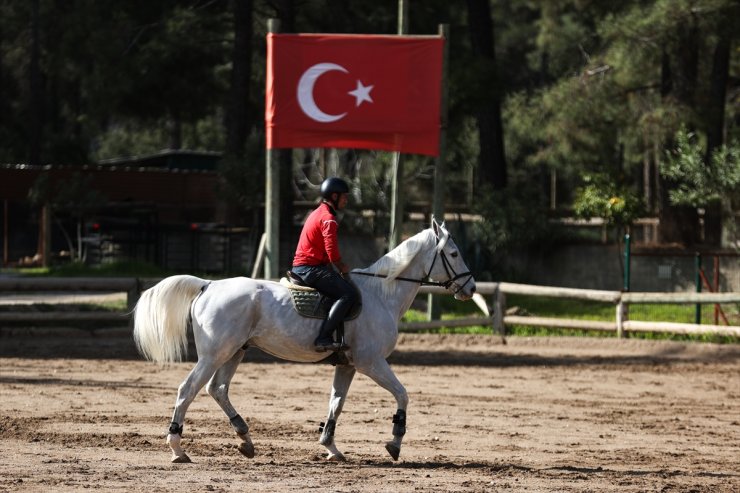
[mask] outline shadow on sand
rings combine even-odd
[[[693,343],[656,345],[647,350],[618,353],[608,351],[602,356],[596,351],[563,350],[554,355],[542,350],[543,345],[534,345],[531,349],[520,345],[516,351],[509,350],[505,345],[491,343],[490,349],[479,343],[474,350],[468,350],[463,347],[444,347],[427,341],[423,346],[401,344],[387,360],[393,365],[447,366],[504,368],[509,367],[546,367],[642,365],[659,366],[693,363],[737,363],[740,359],[740,345],[726,345],[700,350],[691,350]],[[101,331],[33,329],[8,331],[0,328],[0,358],[27,358],[48,359],[65,358],[126,360],[143,361],[128,330]],[[245,358],[246,362],[277,362],[281,361],[255,348],[250,348]],[[196,350],[191,340],[188,361],[196,361]]]

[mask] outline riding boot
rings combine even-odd
[[[336,338],[339,345],[339,351],[345,351],[349,349],[349,345],[346,344],[344,336],[344,322],[342,322],[339,326],[336,333]]]
[[[349,349],[349,347],[339,342],[335,342],[333,338],[333,334],[338,326],[342,324],[347,309],[341,299],[332,306],[327,317],[324,321],[318,336],[314,343],[317,352],[333,351],[337,351]]]
[[[314,342],[315,347],[318,352],[331,351],[335,350],[335,347],[337,344],[333,339],[332,335],[334,330],[328,322],[328,319],[325,319],[320,330],[319,335]]]

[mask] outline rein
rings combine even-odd
[[[465,286],[473,277],[472,272],[468,271],[463,273],[457,274],[448,259],[444,252],[437,251],[427,274],[422,279],[418,279],[403,277],[395,277],[394,280],[417,283],[421,286],[431,286],[442,287],[447,290],[453,285],[457,285],[457,289],[453,293],[456,294],[462,290]],[[442,282],[430,280],[430,275],[438,257],[442,258],[442,264],[448,277],[447,281]],[[371,277],[387,278],[389,275],[356,271],[350,273]],[[467,276],[468,279],[461,285],[454,281]]]

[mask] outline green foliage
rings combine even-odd
[[[222,179],[218,182],[218,193],[229,202],[238,206],[243,211],[257,210],[265,199],[264,180],[264,155],[256,139],[252,136],[247,143],[247,151],[244,158],[239,158],[227,156],[220,162],[218,171]]]
[[[481,279],[499,279],[503,277],[515,276],[511,262],[507,260],[507,256],[529,250],[544,249],[558,240],[558,234],[551,225],[539,202],[537,195],[531,186],[510,185],[505,191],[495,192],[484,190],[473,205],[473,209],[481,218],[473,224],[474,236],[483,250],[481,253],[489,259],[485,270],[475,273]]]
[[[47,173],[40,174],[28,192],[28,199],[31,205],[38,207],[43,206],[48,207],[52,215],[56,220],[67,240],[69,249],[74,259],[81,260],[83,256],[82,234],[83,224],[87,216],[106,202],[106,197],[92,186],[93,176],[74,172],[70,178],[51,183]],[[69,216],[77,222],[77,245],[75,249],[70,235],[61,221],[60,216]]]
[[[617,168],[617,133],[620,111],[612,102],[619,97],[616,93],[617,88],[599,76],[567,77],[545,90],[539,91],[533,95],[519,94],[508,100],[505,109],[505,118],[509,122],[507,143],[512,151],[529,149],[525,163],[532,167],[543,166],[563,171],[569,175],[576,175],[585,171],[600,171]]]
[[[584,179],[585,185],[577,189],[574,204],[574,211],[577,216],[583,218],[599,217],[605,220],[608,225],[623,228],[630,225],[637,219],[645,214],[644,202],[635,192],[624,186],[620,186],[602,176],[592,176],[586,175]]]
[[[97,161],[125,156],[138,156],[156,153],[171,146],[171,123],[165,120],[161,120],[153,123],[154,127],[142,126],[139,120],[123,119],[116,124],[108,127],[97,137],[95,149],[90,154],[92,160]],[[222,149],[224,145],[224,136],[220,114],[214,114],[192,122],[186,123],[180,126],[181,147],[185,149],[207,151],[215,149]]]
[[[57,212],[68,213],[77,218],[81,218],[106,202],[106,197],[92,186],[93,177],[76,172],[68,179],[60,180],[55,183],[49,182],[49,175],[45,173],[41,174],[34,183],[28,193],[28,197],[31,204],[36,206],[49,205]]]
[[[188,6],[175,5],[145,29],[139,31],[139,36],[131,40],[125,60],[132,76],[128,86],[120,94],[120,109],[138,117],[158,119],[164,116],[192,121],[204,117],[218,102],[218,94],[224,90],[226,83],[219,75],[218,67],[225,62],[229,47],[225,39],[215,36],[226,19],[217,8],[195,8]],[[134,15],[140,12],[132,11]]]
[[[737,28],[737,4],[727,0],[672,1],[657,0],[652,2],[623,2],[617,5],[588,2],[589,12],[583,12],[583,2],[553,2],[542,6],[536,53],[548,54],[545,67],[553,81],[535,90],[527,89],[510,96],[506,101],[507,149],[511,161],[532,167],[541,166],[558,170],[558,177],[579,185],[574,206],[582,215],[595,214],[616,224],[629,222],[639,210],[639,202],[632,200],[638,193],[636,186],[647,153],[658,152],[683,123],[699,125],[705,117],[702,107],[710,78],[713,45],[719,28],[731,18]],[[688,41],[688,25],[707,37],[697,39],[691,48],[697,51],[699,76],[695,93],[696,104],[690,107],[671,93],[661,93],[663,63],[678,64],[686,62],[674,55]],[[729,136],[738,131],[732,119],[727,119]],[[737,56],[733,54],[731,66],[737,74]],[[559,58],[568,51],[572,56]]]
[[[597,0],[513,1],[491,3],[496,67],[473,53],[465,2],[428,1],[415,3],[410,14],[410,33],[431,35],[441,21],[451,25],[449,72],[449,111],[447,123],[449,202],[464,203],[478,158],[478,135],[474,117],[493,96],[502,98],[505,146],[511,190],[475,205],[486,217],[479,233],[492,253],[549,239],[545,216],[546,188],[543,184],[552,170],[558,171],[558,205],[602,217],[615,224],[628,224],[637,212],[636,197],[643,163],[655,164],[683,122],[702,136],[708,119],[713,50],[722,33],[731,33],[730,82],[740,77],[740,53],[736,48],[740,24],[737,0]],[[177,144],[190,149],[224,150],[224,107],[229,92],[234,34],[233,2],[71,0],[64,2],[41,0],[37,2],[0,2],[0,111],[5,116],[0,129],[0,162],[23,162],[28,160],[34,107],[42,109],[41,162],[78,164],[104,158],[151,153]],[[264,38],[266,18],[280,17],[284,28],[298,32],[396,33],[398,12],[396,2],[334,1],[273,2],[253,1],[252,74],[249,99],[251,147],[244,162],[226,162],[222,168],[222,195],[243,210],[256,209],[261,197],[261,189],[265,62]],[[676,177],[687,185],[672,195],[678,203],[692,203],[738,190],[723,185],[736,179],[737,144],[720,151],[707,177],[696,172],[701,152],[684,148]],[[690,48],[697,61],[691,97],[676,97],[675,88],[663,87],[664,68],[681,66],[681,47]],[[378,211],[388,207],[387,196],[370,193],[388,190],[384,160],[363,158],[366,168],[377,167],[378,179],[366,186],[367,170],[361,177],[362,201]],[[430,162],[409,159],[407,178],[414,199],[427,200]],[[725,130],[729,143],[740,138],[738,93],[731,90],[727,95]],[[34,27],[39,28],[39,67],[43,81],[40,95],[30,93],[29,76]],[[38,26],[34,25],[33,6],[38,5]],[[579,188],[574,204],[570,201],[574,189]]]
[[[38,1],[39,57],[44,83],[41,94],[29,94],[27,79],[31,57],[32,2],[3,2],[0,11],[0,100],[9,123],[0,129],[0,158],[6,162],[25,162],[28,151],[28,137],[32,133],[30,112],[33,101],[43,107],[41,162],[87,164],[107,131],[123,125],[142,136],[158,132],[162,122],[193,123],[216,113],[222,102],[221,96],[227,85],[228,73],[223,70],[229,51],[228,35],[224,34],[226,2],[187,3],[169,0],[164,2],[123,2],[76,0],[61,2]]]
[[[115,301],[103,301],[92,303],[66,303],[62,304],[54,303],[12,304],[4,305],[0,305],[0,312],[19,312],[23,313],[44,312],[98,312],[102,311],[109,312],[121,312],[128,311],[126,299]],[[88,329],[94,329],[99,328],[99,322],[83,321],[65,322],[71,326]],[[36,321],[33,325],[48,326],[59,326],[59,320]],[[29,323],[25,321],[11,321],[6,323],[10,326],[15,326],[28,328]],[[125,317],[128,313],[121,313],[122,316],[121,321],[125,324]]]
[[[675,183],[675,188],[669,191],[669,195],[672,205],[688,205],[696,207],[702,207],[706,205],[740,193],[740,146],[737,142],[729,146],[722,146],[714,151],[708,164],[705,158],[705,151],[695,133],[688,131],[685,127],[676,133],[675,138],[676,143],[673,149],[666,153],[666,160],[661,163],[661,173]]]

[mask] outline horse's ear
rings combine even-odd
[[[448,234],[445,228],[444,223],[439,224],[434,217],[432,217],[432,228],[435,235],[437,239],[437,249],[440,250],[445,246],[449,237],[449,232]]]
[[[441,224],[437,222],[436,218],[432,215],[431,224],[431,226],[437,236],[441,235],[441,230],[447,229],[446,228],[445,222],[444,220]]]

